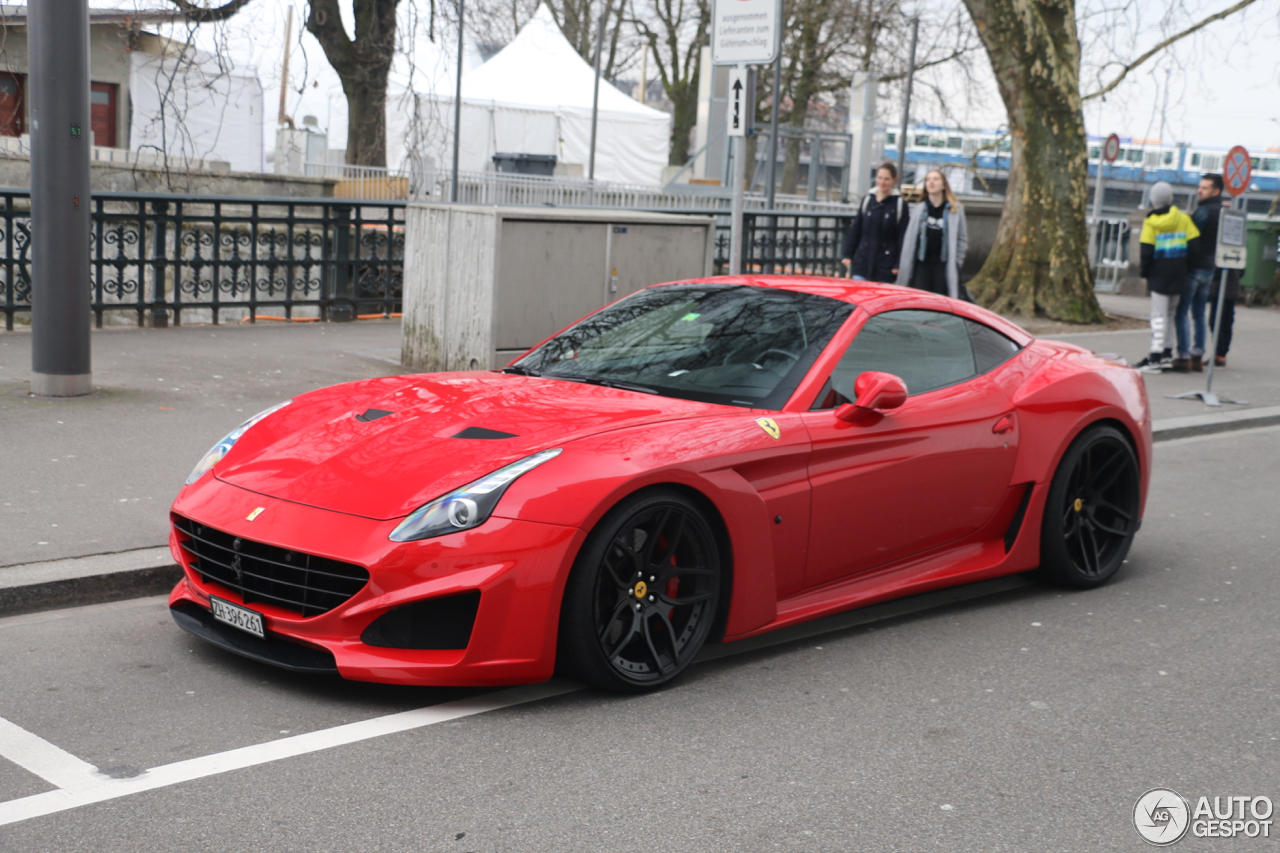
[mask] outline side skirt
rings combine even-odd
[[[1012,486],[1000,509],[984,527],[965,539],[895,563],[882,566],[790,596],[778,602],[778,616],[773,622],[745,633],[723,638],[729,642],[899,597],[1030,570],[1039,564],[1039,523],[1048,489],[1048,483],[1025,483]]]

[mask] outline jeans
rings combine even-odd
[[[1185,358],[1189,355],[1203,355],[1205,351],[1206,335],[1206,305],[1211,284],[1216,271],[1212,269],[1196,269],[1191,271],[1183,295],[1177,306],[1175,317],[1177,340],[1177,352],[1179,357]],[[1194,342],[1192,337],[1188,314],[1194,322]]]
[[[1216,355],[1224,358],[1228,354],[1232,338],[1236,299],[1228,297],[1224,299],[1222,322],[1215,348]],[[1210,301],[1210,318],[1209,323],[1211,327],[1215,324],[1217,307],[1217,301]]]

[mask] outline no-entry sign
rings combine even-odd
[[[1229,195],[1234,197],[1242,194],[1248,189],[1251,176],[1251,159],[1246,149],[1242,146],[1237,145],[1228,152],[1224,165],[1223,172],[1224,186]]]

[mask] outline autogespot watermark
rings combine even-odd
[[[1270,797],[1249,795],[1198,797],[1193,808],[1187,799],[1170,788],[1154,788],[1143,794],[1136,802],[1133,813],[1134,826],[1144,840],[1156,846],[1167,846],[1176,843],[1189,833],[1196,838],[1270,838],[1274,806]]]

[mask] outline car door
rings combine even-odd
[[[980,373],[993,359],[975,357],[974,322],[941,311],[899,310],[870,317],[845,352],[830,378],[830,389],[819,396],[819,408],[803,415],[813,446],[808,473],[812,490],[810,536],[804,586],[812,587],[957,540],[977,530],[992,516],[1007,491],[1016,458],[1018,430],[1012,403],[991,376]],[[904,405],[848,423],[835,417],[834,406],[852,397],[854,380],[866,370],[889,372],[905,380],[909,395]],[[1006,338],[1013,354],[1018,347]]]

